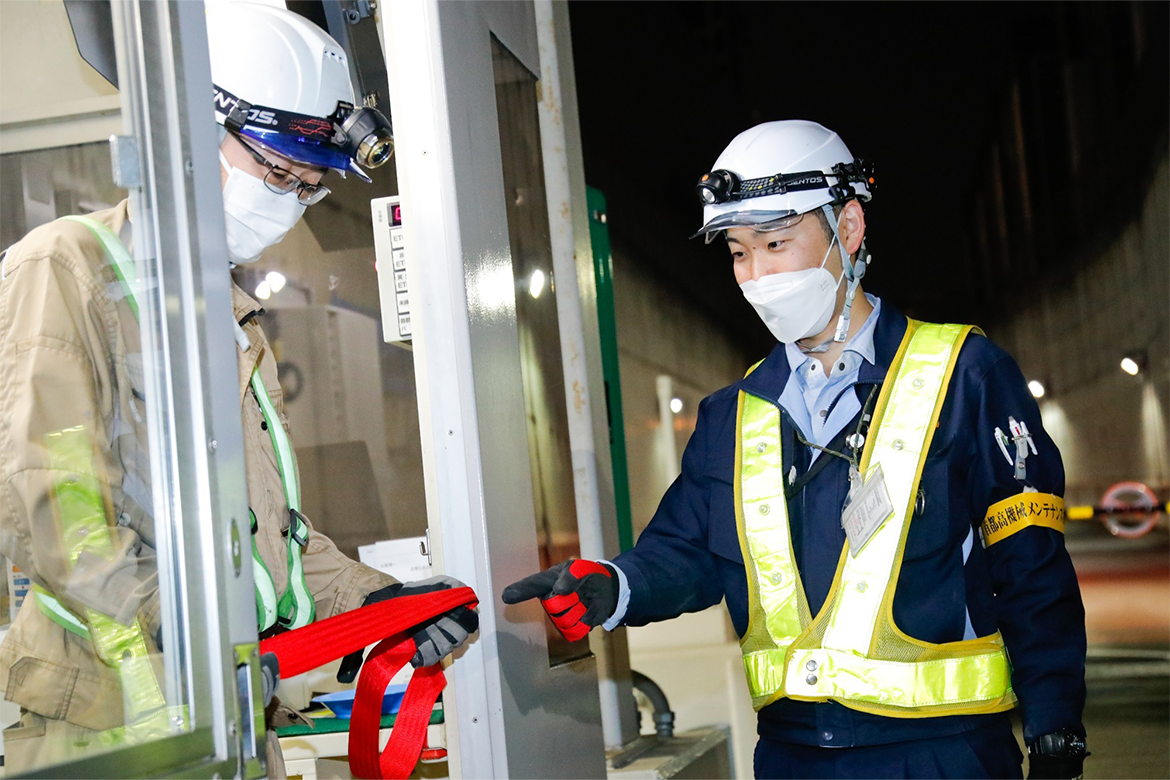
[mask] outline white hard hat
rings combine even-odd
[[[872,166],[855,159],[838,135],[817,123],[803,120],[788,120],[763,123],[739,134],[718,157],[711,171],[702,177],[696,187],[703,208],[703,226],[693,237],[704,235],[708,242],[726,228],[742,226],[777,228],[791,222],[792,218],[829,204],[837,205],[853,198],[869,201],[874,183]]]
[[[211,73],[215,92],[216,121],[233,132],[250,138],[299,163],[353,172],[370,181],[357,163],[373,168],[385,162],[393,148],[389,122],[373,108],[354,108],[354,94],[345,50],[331,37],[307,19],[286,9],[251,2],[223,2],[206,4]]]

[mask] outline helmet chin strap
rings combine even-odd
[[[851,309],[859,284],[866,271],[868,255],[864,248],[864,241],[859,249],[857,262],[853,261],[850,254],[845,252],[843,242],[840,237],[837,217],[833,214],[832,204],[826,204],[821,207],[831,227],[839,249],[843,266],[843,272],[847,281],[844,307],[838,321],[832,342],[842,343],[846,341],[850,325]],[[829,341],[810,351],[827,351]]]
[[[845,342],[848,336],[851,314],[851,309],[857,289],[870,261],[870,256],[865,247],[863,240],[858,252],[856,261],[852,260],[851,255],[844,251],[844,246],[839,234],[838,221],[831,204],[826,204],[821,207],[831,228],[842,259],[843,275],[847,281],[844,308],[838,319],[834,335],[816,346],[808,349],[798,346],[804,354],[814,354],[826,352],[831,344]]]

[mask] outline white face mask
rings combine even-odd
[[[223,191],[226,234],[229,258],[234,265],[254,262],[265,249],[280,242],[303,215],[306,207],[299,202],[295,193],[278,194],[269,190],[262,180],[230,165],[221,151],[219,156],[221,163],[229,173]]]
[[[835,308],[836,293],[844,274],[836,281],[824,267],[836,241],[834,236],[819,267],[800,271],[776,273],[742,283],[740,287],[745,297],[777,340],[783,343],[791,343],[822,332],[828,324]]]

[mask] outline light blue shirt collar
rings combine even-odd
[[[880,298],[866,294],[867,299],[874,308],[856,334],[847,342],[841,355],[830,365],[828,372],[814,356],[803,353],[796,344],[785,344],[786,352],[791,372],[778,401],[807,440],[825,447],[860,410],[860,404],[855,394],[845,390],[857,381],[863,360],[874,364],[875,356],[874,335],[881,308]],[[813,451],[813,460],[819,455],[819,451]]]
[[[854,352],[871,364],[875,363],[874,335],[878,318],[880,314],[881,300],[873,295],[865,292],[866,298],[873,308],[862,327],[845,345],[843,352]],[[794,373],[815,356],[804,353],[796,343],[792,342],[785,345],[786,353],[790,368]]]

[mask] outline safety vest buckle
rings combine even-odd
[[[290,519],[289,528],[287,533],[291,533],[294,541],[303,548],[307,546],[309,537],[308,530],[309,526],[306,518],[297,509],[290,509]]]

